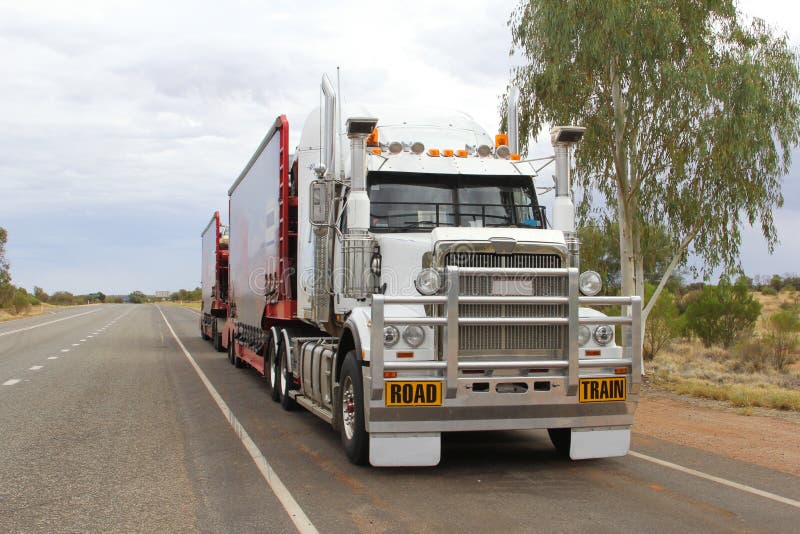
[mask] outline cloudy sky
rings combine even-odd
[[[127,293],[133,290],[171,290],[199,285],[200,233],[214,210],[227,207],[226,192],[277,115],[288,115],[294,144],[306,114],[319,100],[319,80],[324,71],[333,76],[340,65],[344,102],[396,103],[461,109],[469,113],[491,133],[496,130],[498,96],[503,92],[515,58],[509,58],[510,36],[506,22],[517,1],[407,1],[396,3],[353,2],[159,1],[82,0],[69,2],[0,1],[0,224],[10,232],[7,250],[14,283],[31,289],[36,284],[48,291]],[[800,245],[789,233],[800,225],[800,150],[791,173],[785,179],[786,206],[775,214],[782,242],[771,258],[757,229],[745,232],[742,263],[749,275],[800,271]],[[793,2],[747,1],[740,5],[745,14],[762,17],[800,44],[800,18]]]

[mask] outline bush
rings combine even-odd
[[[13,302],[13,306],[15,313],[22,313],[28,310],[31,306],[27,292],[23,288],[18,288],[14,296]]]
[[[73,305],[74,297],[70,292],[64,291],[58,291],[53,294],[49,299],[49,304],[60,305]]]
[[[764,295],[772,296],[776,296],[779,292],[774,288],[770,286],[763,286],[760,288],[760,292]]]
[[[690,303],[686,310],[685,317],[689,329],[696,334],[706,347],[716,344],[721,344],[726,348],[731,346],[738,336],[751,334],[761,311],[761,304],[750,295],[746,284],[741,281],[732,286],[727,280],[723,279],[718,286],[705,286],[700,297]]]
[[[664,289],[648,315],[644,333],[644,358],[651,361],[661,349],[668,347],[675,338],[679,336],[682,324],[675,298],[671,292]],[[645,288],[646,298],[649,300],[654,292],[655,286],[647,284]]]
[[[800,331],[800,319],[794,310],[783,310],[772,314],[767,322],[768,334],[764,337],[770,348],[771,362],[772,366],[778,370],[782,370],[795,360],[793,353],[796,349],[798,344],[798,331]]]

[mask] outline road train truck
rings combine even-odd
[[[601,297],[601,278],[593,271],[581,272],[570,179],[571,153],[585,131],[579,127],[555,127],[550,133],[555,156],[534,161],[519,157],[515,97],[511,102],[508,133],[492,138],[466,114],[401,108],[341,107],[327,77],[322,78],[320,106],[308,115],[293,154],[289,146],[289,123],[283,114],[275,120],[257,150],[229,190],[230,274],[228,318],[222,342],[233,365],[251,367],[264,376],[272,398],[288,410],[301,406],[337,429],[350,462],[378,466],[427,466],[440,462],[442,432],[546,429],[557,450],[575,460],[626,455],[641,381],[641,303],[637,297]],[[554,161],[554,198],[551,219],[537,199],[537,171]],[[606,316],[603,306],[621,306],[622,315]]]
[[[225,328],[228,312],[228,286],[229,278],[228,274],[229,244],[227,227],[221,224],[219,210],[212,217],[202,234],[201,291],[202,301],[201,305],[200,326],[201,336],[205,339],[211,341],[215,349],[219,351],[224,351],[223,343]]]

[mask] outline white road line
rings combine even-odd
[[[46,359],[50,360],[54,360],[58,359],[58,356],[51,356]]]
[[[21,382],[21,379],[11,379],[9,380],[8,380],[1,385],[5,386],[11,386]]]
[[[75,347],[80,346],[80,344],[78,343],[73,343],[72,346]]]
[[[701,472],[696,470],[653,457],[633,451],[629,451],[628,455],[659,465],[727,486],[756,495],[798,508],[800,508],[800,501],[795,500],[749,486]]]
[[[182,343],[159,306],[156,306],[171,333],[184,355],[192,366],[240,440],[245,447],[264,478],[280,502],[300,533],[318,533],[318,531],[283,483],[273,469],[263,454],[238,420],[232,411],[219,394],[208,378]]]
[[[61,352],[64,353],[68,352],[71,350],[69,349],[61,349]]]
[[[88,335],[87,338],[93,338],[93,335]]]
[[[80,339],[80,342],[85,342],[86,341],[85,337],[84,339]]]
[[[33,366],[28,369],[32,371],[37,371],[43,368],[43,366],[39,365],[35,366]]]
[[[40,327],[75,318],[100,311],[100,309],[96,309],[90,311],[50,321],[27,327],[9,331],[0,333],[0,337],[20,332],[26,331]]]

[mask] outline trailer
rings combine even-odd
[[[227,227],[220,224],[220,212],[216,211],[201,235],[202,242],[201,285],[202,302],[201,306],[200,325],[201,338],[211,340],[215,349],[221,352],[227,349],[226,339],[224,334],[228,313],[228,264],[229,256]]]
[[[543,162],[523,159],[518,153],[515,98],[510,101],[508,133],[491,137],[465,113],[398,108],[340,107],[330,81],[322,77],[323,104],[308,115],[296,150],[290,154],[288,118],[279,115],[229,191],[230,265],[229,308],[223,339],[232,365],[252,368],[265,378],[269,395],[289,411],[300,406],[331,424],[338,432],[350,462],[378,466],[432,466],[440,462],[442,432],[546,428],[556,449],[575,460],[626,455],[641,381],[641,301],[636,297],[602,297],[600,275],[581,270],[570,179],[571,151],[585,133],[581,127],[557,127],[551,131],[555,168],[555,199],[551,221],[537,196],[536,181]],[[606,306],[622,306],[623,314],[611,317],[600,311]]]

